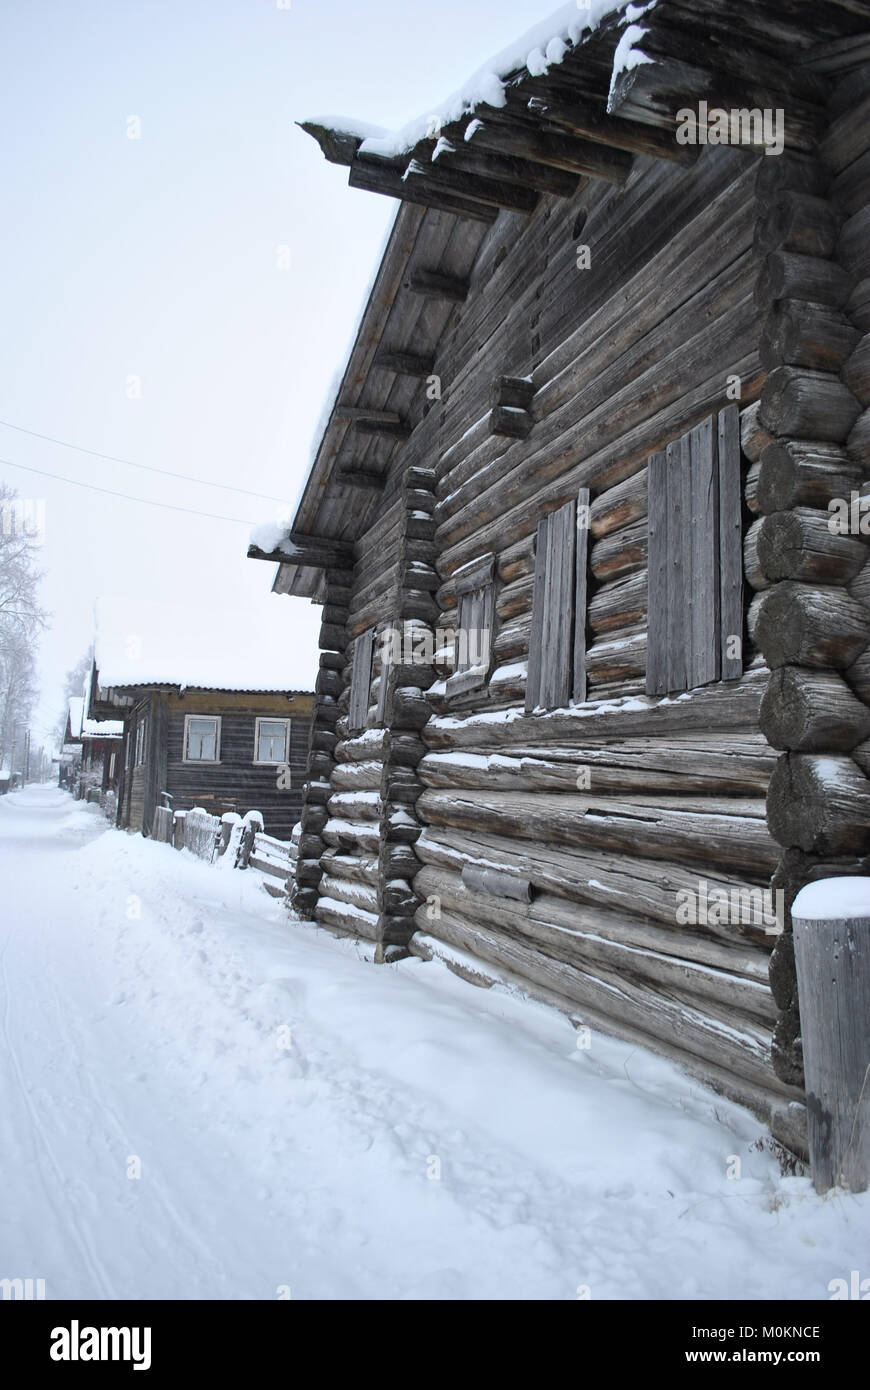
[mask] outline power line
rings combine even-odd
[[[176,479],[256,498],[263,500],[287,503],[286,498],[256,492],[220,483],[110,455],[96,451],[4,421],[0,421],[1,426],[53,444],[103,460],[113,462]]]
[[[158,508],[171,510],[208,519],[214,519],[250,527],[253,523],[243,519],[208,513],[178,505],[142,498],[138,498],[131,495],[51,473],[31,466],[19,464],[9,460],[0,458],[0,465],[19,469],[60,482],[108,495],[112,497]]]

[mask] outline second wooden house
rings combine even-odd
[[[274,643],[267,652],[250,650],[258,634],[222,609],[211,615],[199,615],[189,629],[186,618],[145,602],[122,601],[100,605],[89,707],[90,717],[122,717],[124,738],[117,806],[117,826],[151,835],[158,805],[186,811],[197,805],[215,815],[260,811],[267,834],[288,841],[301,812],[313,699],[309,689],[295,688],[294,677],[306,671],[305,652],[289,655],[284,643]]]

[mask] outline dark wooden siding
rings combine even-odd
[[[267,833],[288,840],[301,812],[302,788],[305,777],[311,714],[311,697],[296,697],[292,703],[282,696],[190,692],[182,696],[169,696],[166,786],[158,788],[171,794],[173,809],[188,809],[197,804],[217,815],[230,810],[243,814],[252,809],[262,812]],[[279,788],[277,767],[255,765],[255,734],[257,718],[290,719],[290,789]],[[217,764],[184,762],[184,736],[185,716],[217,716],[221,719],[220,760]]]

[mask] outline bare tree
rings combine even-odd
[[[4,484],[0,484],[0,763],[12,763],[23,743],[38,693],[36,682],[36,654],[39,635],[45,625],[47,616],[38,601],[38,587],[42,576],[37,566],[38,538],[25,523],[17,492]]]

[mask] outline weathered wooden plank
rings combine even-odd
[[[580,488],[576,499],[574,616],[573,631],[573,699],[575,703],[584,703],[587,691],[586,670],[588,571],[589,547],[590,494],[589,488]]]
[[[355,639],[353,647],[353,662],[348,717],[350,732],[358,732],[365,728],[367,721],[372,668],[374,629],[369,628]]]
[[[690,444],[687,434],[666,447],[667,483],[667,560],[668,582],[667,611],[667,690],[684,691],[689,683],[689,661],[692,595],[691,494]]]
[[[692,511],[691,518],[691,594],[691,655],[687,675],[692,689],[719,679],[721,642],[719,621],[718,486],[713,427],[713,417],[709,417],[691,431],[690,442]]]
[[[648,527],[649,549],[647,586],[648,636],[646,694],[666,694],[669,688],[668,631],[669,597],[669,555],[668,544],[669,494],[668,481],[669,459],[665,452],[658,452],[650,456],[648,463]]]
[[[721,679],[736,679],[742,674],[743,602],[742,510],[740,430],[739,407],[734,403],[718,413],[719,569],[719,605],[720,609]]]
[[[538,524],[535,554],[535,583],[534,587],[525,707],[527,713],[541,706],[542,658],[546,576],[550,519],[548,515]]]

